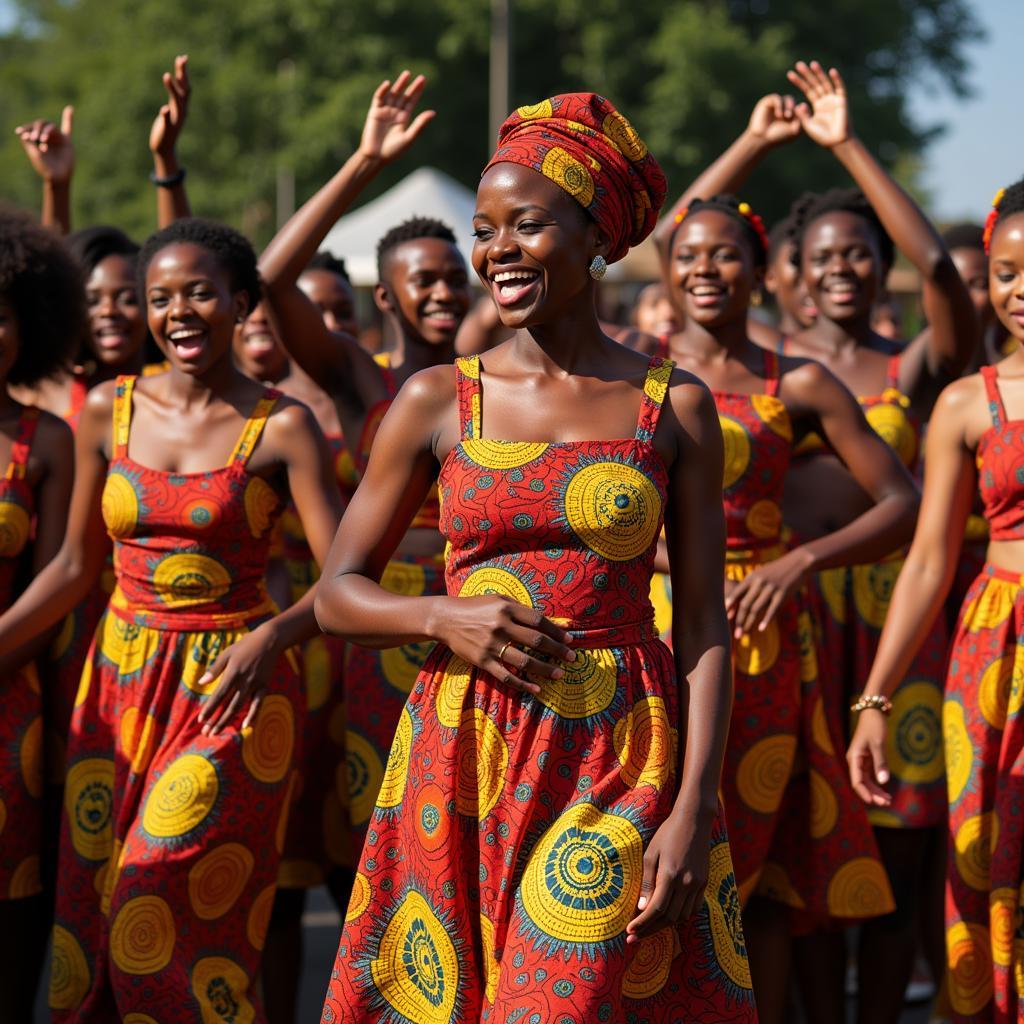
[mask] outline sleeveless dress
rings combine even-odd
[[[270,533],[284,502],[264,479],[250,474],[245,466],[279,394],[268,390],[257,404],[227,465],[217,470],[191,474],[160,472],[138,464],[127,454],[134,378],[119,378],[114,405],[113,453],[103,493],[103,517],[113,542],[117,587],[96,632],[77,695],[70,736],[49,1002],[55,1022],[198,1022],[263,1020],[257,996],[251,991],[274,898],[277,868],[285,834],[295,748],[301,732],[300,684],[294,659],[286,656],[277,665],[254,723],[242,732],[247,706],[239,707],[225,731],[204,737],[195,718],[217,682],[201,685],[199,679],[219,653],[273,614],[264,581]]]
[[[30,663],[2,682],[3,710],[0,716],[0,900],[25,898],[41,892],[40,861],[42,838],[44,773],[42,695],[36,668]],[[7,610],[15,600],[21,557],[29,548],[36,497],[26,479],[27,465],[40,414],[36,408],[24,408],[20,416],[7,470],[0,480],[0,609]]]
[[[1021,780],[1024,773],[1024,648],[1024,578],[988,563],[967,593],[952,646],[943,716],[949,807],[949,848],[946,896],[947,957],[950,999],[957,1024],[1016,1024],[1024,1019],[1024,897],[1024,823],[1021,812]],[[980,439],[976,453],[979,490],[993,541],[1024,540],[1024,420],[1008,420],[999,392],[996,366],[981,367],[993,424]]]
[[[438,645],[425,663],[402,714],[363,854],[327,995],[322,1021],[374,1024],[505,1022],[557,1024],[756,1020],[729,845],[720,813],[713,828],[706,902],[693,918],[628,947],[623,940],[640,892],[643,849],[674,806],[678,697],[673,658],[656,636],[647,594],[667,492],[667,472],[652,442],[673,364],[656,358],[650,363],[636,435],[630,439],[552,443],[509,442],[481,438],[479,358],[456,361],[462,439],[441,467],[442,531],[450,545],[446,583],[452,595],[502,594],[542,611],[571,630],[578,656],[560,680],[544,680],[538,697],[507,688]]]
[[[888,808],[869,808],[868,816],[874,826],[918,829],[941,824],[945,819],[946,788],[943,762],[941,716],[948,636],[945,620],[939,615],[901,685],[895,690],[887,740],[887,756],[891,779],[887,787],[894,801]],[[850,703],[862,690],[875,657],[895,584],[906,554],[901,550],[876,563],[831,569],[816,574],[810,594],[820,631],[819,644],[827,712],[832,727],[845,742],[850,737]],[[919,454],[919,430],[908,413],[909,399],[899,391],[899,355],[889,359],[886,388],[881,395],[857,398],[871,427],[894,451],[913,474]],[[799,454],[812,454],[825,449],[819,437],[811,434],[812,439]]]
[[[280,888],[308,888],[321,884],[335,868],[354,869],[358,848],[354,848],[348,817],[348,796],[344,667],[347,646],[342,639],[322,633],[303,644],[301,662],[305,696],[303,752],[278,879]],[[281,553],[289,578],[291,604],[298,602],[319,579],[319,570],[293,503],[289,503],[278,524],[281,540]],[[360,479],[353,458],[341,435],[329,435],[326,439],[331,449],[336,479],[345,505],[351,500]]]
[[[347,724],[344,742],[347,762],[348,807],[352,830],[352,847],[356,854],[362,850],[398,721],[418,674],[433,645],[429,643],[414,643],[383,650],[353,645],[347,646],[344,672],[346,683],[345,713]],[[444,560],[442,556],[397,555],[388,562],[380,584],[389,591],[410,596],[445,594]],[[392,396],[369,410],[356,458],[359,473],[365,470],[376,433],[398,390],[386,352],[375,357],[383,372],[386,386]],[[440,506],[437,488],[433,488],[411,524],[410,529],[440,530]]]

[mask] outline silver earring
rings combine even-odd
[[[607,262],[603,256],[599,254],[594,256],[589,266],[589,274],[595,280],[601,280],[606,274],[608,267]]]

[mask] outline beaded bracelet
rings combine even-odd
[[[892,702],[887,697],[880,695],[861,695],[850,707],[851,712],[860,712],[867,709],[874,709],[879,711],[884,715],[889,715],[892,709]]]

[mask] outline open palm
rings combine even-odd
[[[424,76],[420,75],[410,81],[411,73],[404,70],[394,82],[386,80],[375,91],[362,133],[360,150],[365,156],[389,162],[401,155],[416,139],[424,127],[436,115],[433,110],[422,111],[413,120],[413,114],[426,83]]]
[[[845,87],[839,72],[833,68],[826,72],[818,62],[814,61],[809,65],[801,61],[787,75],[788,80],[803,92],[808,102],[799,104],[795,111],[805,133],[822,147],[832,147],[847,140],[850,135],[849,112]]]

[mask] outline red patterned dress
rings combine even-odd
[[[1024,775],[1024,605],[1024,578],[988,563],[967,592],[952,647],[943,715],[950,832],[945,915],[950,1001],[958,1024],[1016,1024],[1024,1019],[1024,823],[1021,782]],[[993,541],[1024,540],[1024,420],[1008,420],[1000,396],[996,366],[981,367],[992,416],[992,426],[980,439],[976,453],[979,490]]]
[[[41,892],[40,853],[42,840],[43,754],[42,699],[39,680],[34,665],[29,665],[2,681],[3,709],[0,715],[0,900],[25,898]],[[35,504],[34,494],[25,476],[38,420],[38,410],[26,407],[21,413],[6,472],[0,480],[0,608],[6,610],[13,603],[20,559],[29,544]]]
[[[305,719],[302,760],[277,884],[283,888],[306,888],[321,884],[336,867],[353,869],[359,852],[353,845],[348,819],[348,783],[347,779],[345,690],[343,679],[346,644],[341,638],[320,634],[303,645],[301,663],[305,694]],[[282,556],[289,575],[291,603],[299,601],[319,578],[319,570],[294,505],[290,504],[281,517]],[[345,505],[352,498],[359,480],[353,457],[341,436],[328,436],[337,480]]]
[[[214,1022],[262,1020],[262,1010],[249,985],[257,970],[274,895],[278,861],[284,841],[295,749],[301,728],[300,682],[292,658],[280,660],[253,726],[240,730],[247,708],[239,707],[229,728],[214,736],[202,736],[196,716],[215,685],[198,682],[214,657],[271,614],[264,581],[270,533],[284,502],[265,480],[250,474],[245,466],[278,396],[270,391],[258,402],[229,461],[222,469],[190,474],[158,472],[132,461],[128,449],[134,378],[120,378],[115,399],[113,453],[103,494],[103,517],[114,544],[117,588],[99,625],[78,691],[70,735],[49,1001],[54,1021]]]
[[[887,757],[892,781],[887,786],[894,800],[888,808],[870,808],[868,817],[875,826],[921,828],[942,824],[946,813],[946,789],[943,762],[941,716],[948,638],[945,620],[940,615],[894,695],[887,741]],[[863,688],[876,654],[895,583],[904,561],[903,550],[877,563],[827,570],[817,575],[811,597],[821,632],[819,644],[830,724],[846,739],[849,734],[851,701]],[[899,355],[889,361],[886,390],[880,395],[858,399],[871,426],[913,474],[919,455],[919,433],[908,412],[909,400],[898,390]]]
[[[354,645],[348,645],[345,664],[347,728],[345,738],[347,765],[348,808],[352,829],[352,847],[357,856],[364,843],[399,718],[417,677],[433,645],[428,643],[412,643],[395,648],[380,650]],[[381,579],[381,586],[392,592],[412,596],[444,594],[445,590],[444,561],[441,556],[406,556],[395,556],[388,564]],[[359,471],[365,469],[376,433],[393,398],[379,403],[368,414],[357,456]],[[433,489],[409,528],[439,531],[440,508],[437,490]],[[397,389],[386,354],[376,357],[384,372],[388,388],[394,395]]]
[[[672,654],[656,637],[648,591],[667,490],[667,472],[652,442],[673,364],[656,358],[650,364],[635,438],[546,444],[481,439],[479,358],[456,361],[462,439],[441,466],[442,530],[451,547],[446,570],[448,593],[469,596],[495,592],[539,609],[572,631],[578,656],[560,680],[544,680],[536,698],[505,687],[440,646],[431,653],[402,712],[350,903],[322,1019],[329,1024],[524,1022],[559,1024],[755,1021],[756,1017],[729,846],[721,815],[713,828],[706,902],[693,918],[628,947],[623,940],[640,892],[643,849],[674,805],[678,696]]]

